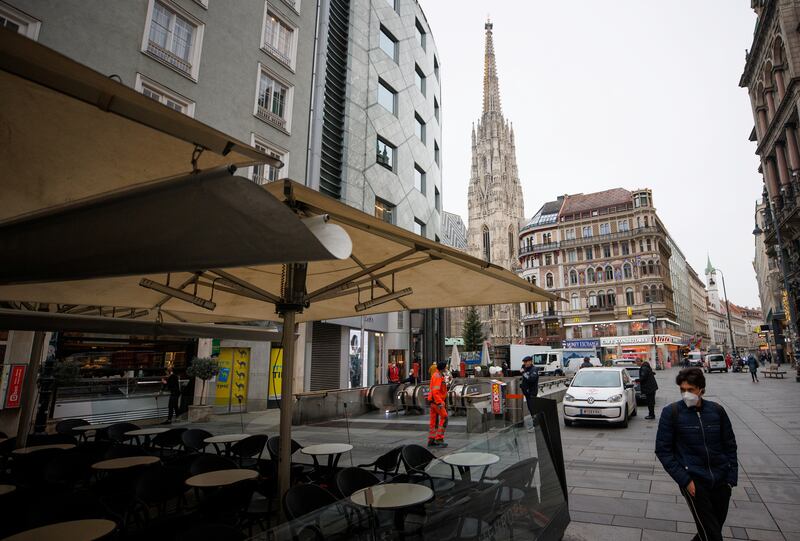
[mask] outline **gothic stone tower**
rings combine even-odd
[[[468,253],[510,270],[518,266],[518,243],[519,229],[524,218],[524,205],[517,167],[513,126],[507,122],[502,113],[492,33],[493,24],[488,20],[486,24],[483,105],[482,115],[472,133],[472,156],[471,175],[468,193]],[[521,337],[519,305],[496,305],[481,308],[480,312],[484,325],[484,331],[494,345],[516,343]]]

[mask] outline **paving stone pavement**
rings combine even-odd
[[[564,537],[564,541],[627,540],[636,541],[691,540],[696,530],[687,506],[676,485],[664,471],[653,453],[657,422],[645,420],[646,408],[641,406],[627,428],[588,425],[560,428],[569,485],[571,523]],[[782,380],[762,378],[760,383],[751,383],[748,373],[707,374],[707,397],[724,405],[731,419],[739,448],[739,486],[734,489],[729,514],[723,533],[726,539],[777,540],[800,541],[800,402],[800,384],[789,378]],[[293,427],[293,437],[304,444],[351,441],[355,449],[339,463],[345,465],[365,463],[396,445],[425,442],[427,417],[385,417],[375,414],[366,419],[353,419],[349,427],[340,421],[321,425]],[[272,436],[278,433],[279,411],[275,411],[215,416],[204,428],[214,433],[261,432]],[[463,417],[452,417],[448,431],[449,449],[435,451],[438,456],[487,438],[487,435],[466,434]],[[661,408],[680,398],[674,379],[678,369],[655,372],[660,387],[656,401],[656,416],[660,415]]]

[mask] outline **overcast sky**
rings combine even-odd
[[[708,252],[714,265],[724,271],[731,302],[759,306],[757,285],[752,264],[754,253],[754,205],[762,190],[755,145],[747,140],[754,123],[746,91],[737,85],[744,66],[745,49],[751,46],[755,17],[748,0],[420,0],[439,52],[442,80],[444,209],[467,218],[467,192],[471,154],[470,129],[481,113],[485,19],[489,13],[492,18],[503,111],[515,128],[518,166],[525,199],[525,213],[529,219],[543,203],[565,193],[587,193],[615,187],[652,187],[657,212],[689,262],[703,276]]]

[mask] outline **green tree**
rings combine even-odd
[[[480,351],[485,337],[483,333],[481,320],[478,311],[474,306],[470,306],[467,311],[462,330],[462,337],[464,341],[465,351]]]
[[[203,405],[203,401],[205,397],[205,392],[206,382],[219,373],[219,364],[217,359],[212,357],[204,357],[202,358],[195,358],[187,369],[186,372],[189,377],[193,377],[201,379],[202,383],[202,389],[200,399],[200,405]]]

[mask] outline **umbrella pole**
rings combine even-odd
[[[295,310],[289,309],[283,313],[283,354],[280,408],[280,443],[278,468],[279,494],[280,499],[288,491],[290,484],[291,460],[291,427],[293,412],[293,373],[295,337]]]

